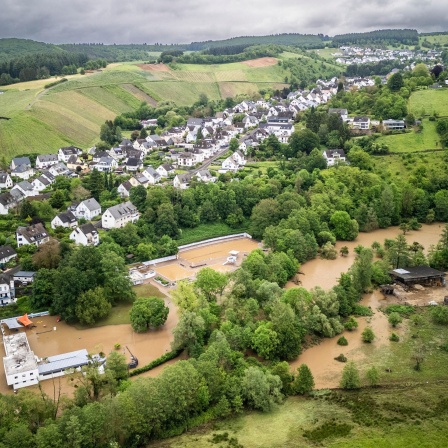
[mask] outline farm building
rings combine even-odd
[[[445,284],[445,273],[432,268],[428,266],[417,266],[415,267],[407,267],[390,271],[390,274],[393,279],[394,280],[407,286],[411,286],[417,284],[431,286],[440,286]]]

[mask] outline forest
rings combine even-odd
[[[332,43],[337,46],[344,45],[364,45],[379,44],[383,45],[392,44],[417,45],[419,44],[419,35],[416,29],[385,29],[383,30],[379,30],[361,33],[352,33],[336,35],[332,38]]]

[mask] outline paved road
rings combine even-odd
[[[219,152],[213,156],[209,159],[204,162],[200,167],[193,169],[195,170],[190,171],[191,174],[195,174],[201,170],[207,169],[214,161],[224,154],[229,150],[229,149],[228,145],[227,147],[223,149]]]

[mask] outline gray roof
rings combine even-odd
[[[0,246],[0,259],[2,259],[11,256],[16,256],[17,254],[15,250],[9,245],[4,245],[6,246]]]
[[[8,179],[9,175],[8,173],[1,172],[0,175],[0,183],[6,183],[7,179]]]
[[[124,215],[128,215],[137,212],[137,208],[129,201],[126,202],[112,207],[111,206],[108,210],[116,220],[120,218]]]
[[[36,179],[39,180],[43,185],[47,186],[51,184],[51,183],[48,179],[48,178],[44,176],[40,176]]]
[[[44,154],[42,155],[38,155],[37,158],[40,162],[44,162],[57,161],[58,159],[58,158],[57,154]]]
[[[27,227],[19,227],[18,226],[17,233],[23,236],[30,242],[40,241],[41,240],[49,236],[46,230],[41,223],[38,223]]]
[[[160,178],[160,175],[156,172],[152,166],[148,166],[145,168],[145,172],[147,172],[149,174],[154,178]]]
[[[129,190],[133,187],[132,185],[129,181],[126,181],[121,184],[127,191],[131,191]]]
[[[16,202],[16,198],[14,196],[7,192],[7,193],[0,194],[0,204],[4,205],[5,206],[10,205]]]
[[[19,277],[33,277],[35,276],[35,272],[33,271],[19,271],[14,274],[14,278]]]
[[[90,362],[86,348],[81,350],[75,351],[58,355],[52,356],[46,358],[46,362],[38,365],[39,375],[43,375],[55,373],[69,369],[78,367],[86,365]]]
[[[94,225],[90,223],[86,223],[78,227],[85,235],[92,234],[92,235],[97,233],[97,230]]]
[[[82,149],[72,146],[68,147],[66,147],[60,148],[60,152],[61,150],[64,155],[77,155],[81,153],[82,153]]]
[[[83,204],[91,211],[95,211],[96,210],[101,209],[101,207],[99,203],[97,202],[95,198],[91,198],[80,202]]]
[[[70,211],[66,211],[68,212],[63,212],[58,214],[57,216],[60,220],[61,222],[66,223],[70,223],[77,222],[77,220],[73,213]]]
[[[20,181],[16,186],[16,187],[19,186],[22,190],[27,191],[32,191],[34,190],[32,184],[30,182],[26,181]]]
[[[13,158],[12,162],[16,165],[15,166],[23,165],[27,165],[31,166],[31,162],[29,158],[30,157],[15,157],[17,158]]]
[[[22,173],[27,171],[31,169],[31,166],[28,164],[21,164],[15,167],[12,171],[12,173]]]

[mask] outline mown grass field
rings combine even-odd
[[[409,110],[417,117],[428,115],[438,114],[440,116],[448,116],[448,89],[427,89],[414,92],[411,96],[409,102]]]
[[[357,391],[325,390],[316,392],[311,398],[291,397],[270,413],[250,412],[198,427],[181,436],[152,443],[150,447],[167,448],[193,447],[206,448],[215,446],[232,447],[229,439],[236,439],[238,446],[246,448],[314,447],[319,446],[334,448],[372,448],[445,447],[448,443],[448,380],[446,373],[448,366],[448,353],[439,347],[448,341],[448,327],[433,324],[430,317],[432,309],[428,307],[417,310],[423,321],[418,327],[407,320],[401,325],[406,329],[400,342],[390,344],[390,348],[377,351],[370,361],[376,365],[380,374],[380,388],[365,387]],[[416,344],[424,343],[425,353],[421,371],[415,371],[412,356]],[[363,367],[359,365],[362,381],[366,384]],[[392,368],[392,373],[386,373],[384,367]]]
[[[247,232],[249,228],[249,222],[244,222],[241,226],[237,228],[233,228],[229,226],[225,223],[217,222],[219,223],[201,224],[194,228],[190,228],[182,229],[182,233],[179,239],[176,240],[177,245],[183,245],[208,239],[223,236]]]
[[[448,44],[448,33],[446,34],[437,35],[431,36],[420,36],[419,38],[420,44],[424,41],[426,40],[432,44],[437,44],[443,45]]]
[[[436,131],[436,123],[432,122],[425,118],[422,122],[423,128],[422,132],[418,133],[414,131],[408,133],[380,136],[377,141],[379,143],[384,143],[388,145],[390,152],[396,153],[413,152],[421,151],[431,149],[442,149],[439,141],[439,137]]]

